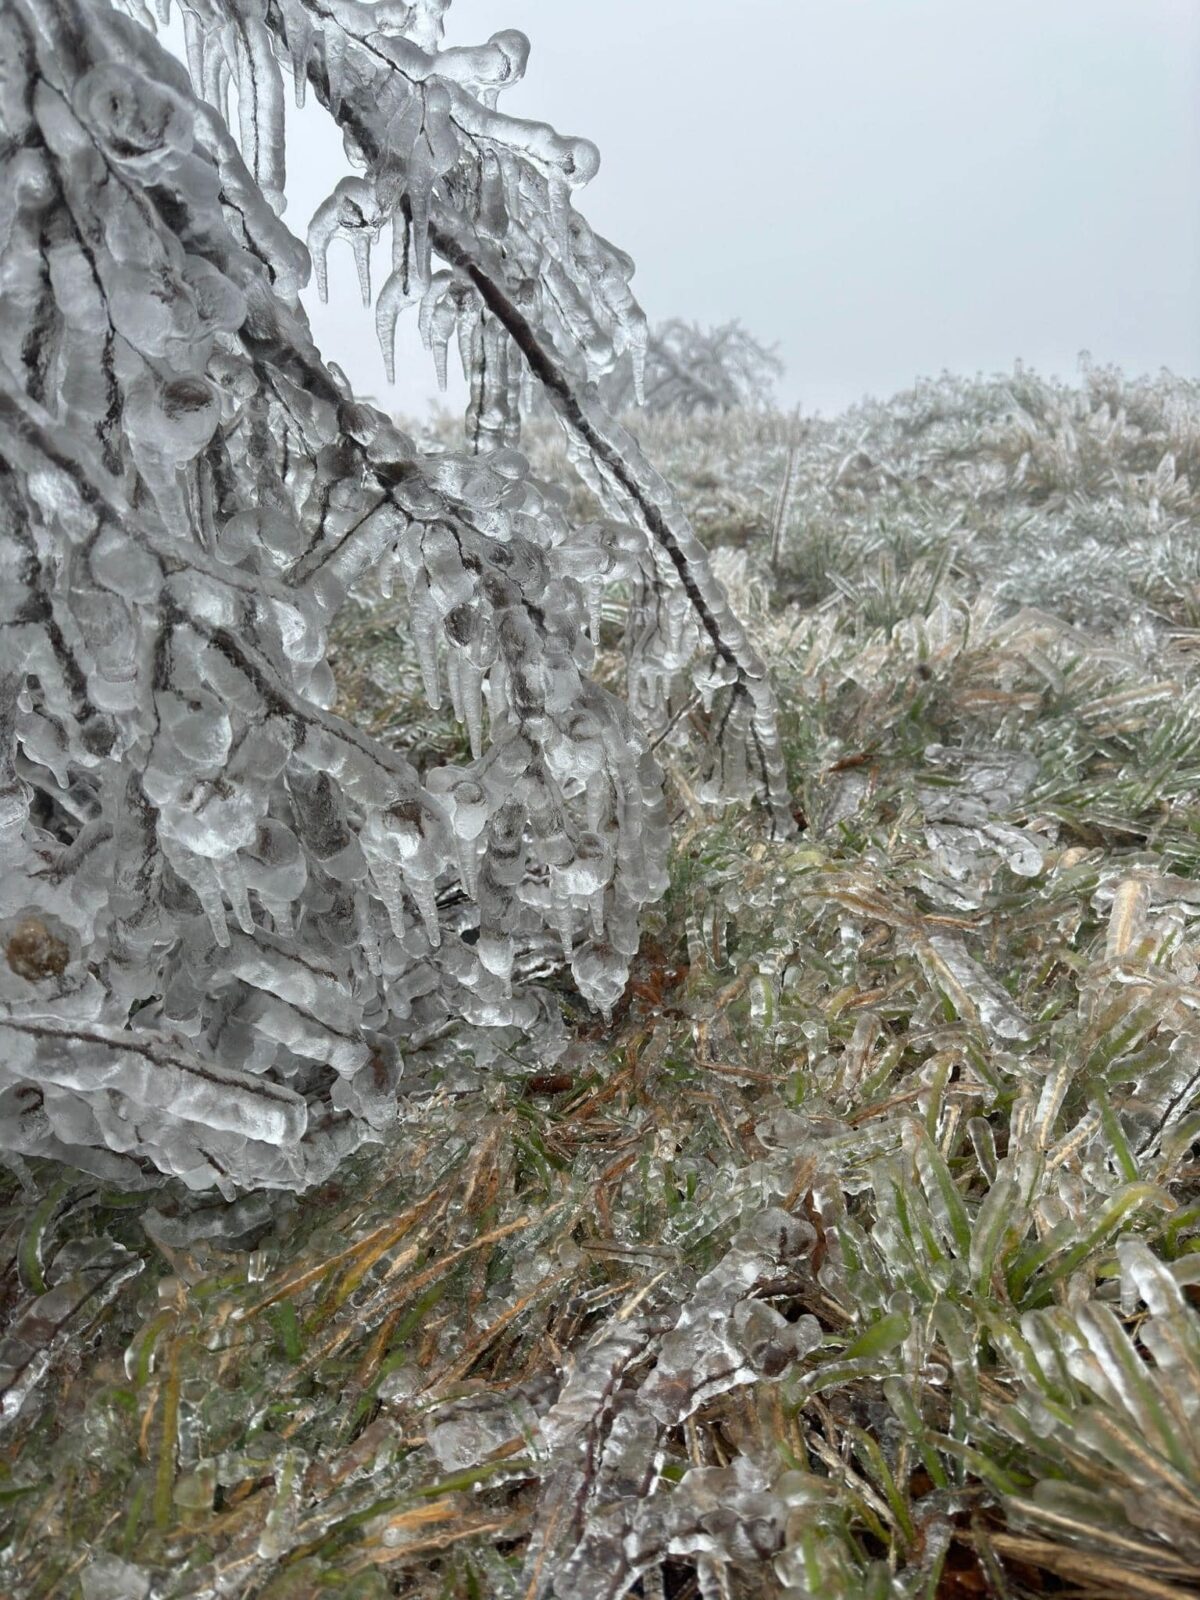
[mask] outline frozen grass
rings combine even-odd
[[[126,1198],[46,1167],[10,1185],[2,1216],[8,1336],[0,1360],[46,1362],[41,1382],[2,1436],[0,1590],[23,1597],[200,1596],[602,1597],[857,1600],[1040,1596],[1164,1600],[1200,1593],[1200,726],[1197,386],[1092,373],[1075,392],[1024,375],[983,385],[944,381],[829,423],[759,415],[643,426],[644,440],[683,492],[776,669],[803,833],[788,845],[767,843],[753,814],[703,815],[690,795],[684,751],[670,755],[680,815],[670,894],[648,925],[634,980],[609,1031],[580,1015],[569,1059],[541,1078],[496,1077],[480,1095],[437,1094],[408,1109],[401,1137],[308,1198],[254,1197],[184,1219],[175,1193]],[[414,666],[367,610],[339,643],[343,696],[438,759],[459,735],[418,707]],[[768,557],[789,449],[794,479],[775,572]]]

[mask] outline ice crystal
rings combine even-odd
[[[0,1017],[0,1137],[11,1152],[56,1156],[128,1183],[164,1171],[195,1187],[307,1187],[393,1119],[406,1058],[458,1022],[460,1050],[485,1066],[501,1040],[550,1061],[562,1044],[556,1006],[518,978],[525,953],[551,938],[586,1000],[607,1011],[622,993],[644,906],[664,891],[667,831],[660,772],[646,736],[671,718],[701,643],[728,701],[708,792],[767,797],[780,832],[791,827],[769,685],[672,495],[598,401],[590,380],[644,338],[626,258],[592,233],[570,202],[597,165],[594,146],[498,112],[495,97],[523,71],[525,39],[505,31],[477,49],[441,49],[441,6],[187,1],[188,71],[166,54],[147,27],[97,1],[16,0],[0,40],[0,262],[9,310],[0,329],[0,496],[5,626],[0,672]],[[279,222],[283,171],[281,60],[339,121],[356,166],[313,219],[308,241],[323,291],[330,240],[348,239],[369,299],[372,247],[390,227],[394,260],[377,302],[383,343],[410,298],[439,363],[455,332],[472,382],[471,454],[428,457],[321,362],[297,299],[310,254]],[[447,698],[469,733],[471,761],[427,771],[336,715],[327,632],[351,585],[380,564],[400,573],[430,704]],[[549,394],[615,520],[578,529],[516,451],[518,390],[527,378]],[[616,577],[634,582],[648,611],[630,662],[631,708],[591,682],[600,587]],[[226,129],[234,89],[241,149]]]

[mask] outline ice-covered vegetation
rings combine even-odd
[[[604,1014],[622,995],[644,908],[666,888],[667,825],[655,743],[671,750],[703,724],[702,791],[715,800],[762,796],[779,836],[793,830],[769,682],[671,491],[600,401],[593,382],[623,353],[640,373],[645,323],[628,287],[632,262],[589,229],[571,199],[597,166],[594,146],[497,110],[497,97],[523,73],[527,41],[509,30],[474,48],[442,46],[443,1],[182,0],[190,72],[164,52],[140,3],[125,16],[101,0],[12,0],[0,31],[0,503],[4,622],[0,684],[0,1144],[13,1157],[57,1157],[122,1186],[173,1174],[195,1189],[303,1188],[326,1179],[349,1152],[394,1130],[401,1107],[444,1083],[466,1091],[513,1061],[551,1065],[565,1046],[559,999],[536,979],[566,967],[579,995]],[[347,241],[369,300],[372,255],[386,226],[392,250],[374,306],[385,355],[409,304],[440,368],[456,336],[471,386],[467,448],[428,456],[321,361],[297,297],[312,264],[322,292],[347,292],[330,245]],[[424,763],[337,713],[326,638],[348,593],[363,576],[399,587],[428,705],[449,703],[466,734],[455,760]],[[284,70],[338,122],[352,169],[312,220],[305,249],[282,225]],[[568,522],[558,487],[532,478],[518,444],[522,391],[541,393],[561,419],[575,466],[599,497],[590,522]],[[614,695],[591,676],[604,593],[616,584],[628,595],[625,685]]]
[[[1200,514],[1200,386],[1092,371],[1073,389],[1020,373],[984,383],[944,380],[829,421],[755,415],[636,422],[645,452],[672,482],[772,666],[802,833],[779,842],[750,807],[715,814],[696,798],[682,750],[663,757],[674,843],[667,896],[654,908],[610,1030],[580,1010],[554,1066],[428,1097],[405,1141],[359,1151],[318,1191],[199,1204],[175,1184],[147,1199],[34,1162],[2,1212],[8,1287],[0,1588],[25,1597],[183,1596],[691,1600],[963,1600],[967,1597],[1181,1600],[1200,1589],[1200,1377],[1197,973],[1200,960],[1200,575],[1186,529]],[[342,711],[422,764],[458,754],[463,736],[449,709],[422,712],[422,663],[366,589],[339,617],[333,651]],[[597,679],[621,681],[626,597],[616,590],[602,605]],[[537,474],[554,476],[560,443],[543,429],[525,441]],[[596,515],[581,493],[562,513],[571,522]]]
[[[778,356],[748,333],[737,320],[707,329],[676,317],[648,330],[639,374],[631,355],[623,355],[601,381],[600,389],[605,402],[615,411],[638,402],[638,377],[641,382],[640,409],[652,415],[669,413],[680,416],[770,405],[773,382],[784,370]]]

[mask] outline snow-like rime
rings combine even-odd
[[[601,403],[594,382],[622,356],[639,371],[645,324],[629,290],[632,262],[589,229],[571,199],[598,164],[594,146],[497,111],[498,92],[522,75],[527,41],[504,31],[477,48],[441,48],[444,0],[185,0],[189,71],[164,52],[140,3],[126,16],[99,0],[9,0],[0,34],[0,607],[0,1138],[9,1153],[60,1157],[122,1184],[169,1172],[193,1187],[308,1186],[395,1118],[401,1073],[443,1040],[440,1069],[462,1084],[504,1052],[552,1060],[563,1035],[556,1004],[526,978],[557,953],[590,1003],[607,1011],[622,992],[643,906],[664,892],[668,824],[652,739],[676,727],[689,703],[708,709],[710,764],[701,795],[765,798],[777,832],[792,826],[768,682],[671,493]],[[426,455],[320,360],[297,297],[312,264],[324,293],[330,242],[348,240],[369,298],[373,247],[386,226],[392,245],[375,312],[389,361],[397,316],[411,304],[440,368],[455,335],[471,386],[468,455]],[[337,715],[326,631],[354,581],[381,568],[400,574],[431,703],[447,696],[469,732],[472,762],[423,772]],[[338,120],[355,169],[316,213],[305,249],[279,221],[284,179],[282,66]],[[566,426],[576,463],[609,512],[606,523],[574,527],[516,449],[521,392],[543,392]],[[630,592],[628,707],[590,681],[603,587],[618,581]]]

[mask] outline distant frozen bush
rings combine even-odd
[[[641,403],[651,414],[672,413],[688,416],[701,412],[719,412],[771,403],[775,379],[783,373],[783,365],[775,352],[752,337],[737,320],[706,329],[679,319],[668,320],[649,332],[645,345]],[[638,377],[634,356],[624,356],[601,382],[601,394],[613,410],[627,408],[637,401]]]
[[[558,951],[586,1000],[605,1011],[622,992],[643,906],[663,892],[668,839],[659,770],[646,739],[696,698],[715,708],[709,795],[766,797],[779,831],[791,826],[769,685],[673,496],[598,401],[593,383],[622,351],[639,364],[644,322],[627,286],[632,263],[592,233],[570,200],[598,163],[593,145],[499,113],[495,100],[524,70],[527,41],[509,30],[476,48],[441,48],[444,1],[184,0],[190,75],[158,45],[139,3],[131,20],[99,0],[12,0],[0,31],[0,516],[4,619],[0,686],[0,1142],[10,1152],[63,1158],[119,1183],[171,1172],[193,1187],[308,1186],[394,1119],[404,1063],[453,1032],[437,1066],[462,1088],[503,1052],[552,1059],[562,1035],[556,1004],[520,976]],[[389,361],[397,315],[411,302],[440,365],[455,334],[471,384],[470,454],[425,455],[320,360],[298,300],[311,257],[277,219],[284,183],[281,63],[337,118],[354,168],[314,217],[309,242],[323,292],[329,243],[349,241],[368,297],[372,244],[389,224],[392,260],[375,308]],[[425,771],[336,715],[326,633],[349,588],[366,572],[401,577],[430,702],[447,694],[470,736],[471,762]],[[609,520],[575,529],[517,451],[520,388],[548,394]],[[630,589],[629,708],[589,680],[603,587],[617,580]],[[229,87],[236,91],[240,150],[225,126]]]

